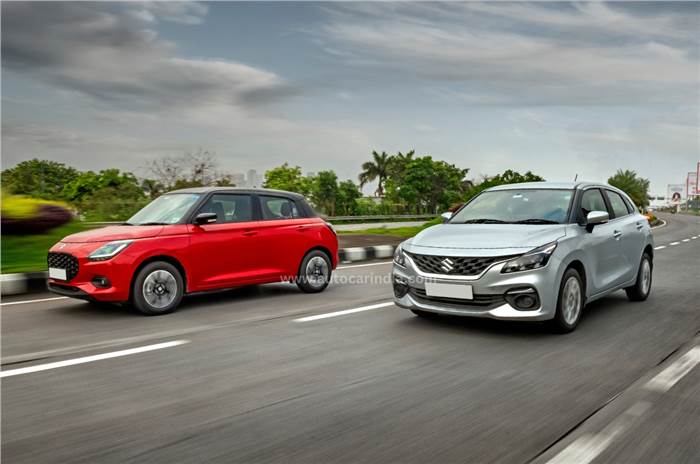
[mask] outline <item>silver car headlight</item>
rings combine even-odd
[[[503,273],[508,273],[528,270],[537,269],[546,266],[546,265],[557,246],[557,242],[553,242],[537,248],[515,259],[506,262],[501,271]]]
[[[102,261],[107,260],[112,258],[124,250],[128,246],[134,241],[132,240],[120,240],[116,241],[110,242],[102,246],[93,252],[87,258],[92,261]]]
[[[406,258],[401,246],[402,245],[398,245],[394,251],[393,262],[403,267],[405,267]]]

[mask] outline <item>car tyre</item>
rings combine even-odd
[[[305,255],[300,265],[296,281],[297,286],[305,293],[317,293],[322,291],[329,285],[332,269],[331,260],[325,252],[318,250],[312,250]]]
[[[560,285],[555,316],[550,322],[553,330],[558,333],[568,333],[574,330],[579,323],[583,310],[585,298],[585,291],[583,286],[581,277],[577,270],[570,268],[564,272]]]
[[[169,262],[158,261],[147,264],[139,271],[134,280],[132,290],[132,305],[140,312],[145,315],[152,316],[171,313],[177,308],[184,294],[184,280],[179,270]]]
[[[648,252],[644,252],[640,264],[636,281],[634,285],[625,289],[628,299],[632,301],[643,301],[647,299],[650,293],[651,289],[653,269],[653,262],[651,257]]]

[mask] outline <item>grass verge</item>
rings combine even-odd
[[[48,249],[67,235],[83,231],[91,227],[83,223],[74,221],[40,235],[24,235],[20,236],[10,235],[2,235],[0,243],[1,248],[0,259],[0,270],[1,274],[10,273],[43,271],[47,269],[46,257]]]
[[[440,217],[435,219],[421,226],[402,227],[392,228],[381,227],[375,228],[370,228],[361,230],[345,231],[340,231],[337,233],[344,235],[353,235],[357,234],[368,235],[368,234],[375,235],[388,235],[406,238],[412,237],[426,228],[443,222]]]

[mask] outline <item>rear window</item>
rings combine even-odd
[[[623,199],[618,193],[611,191],[607,191],[607,195],[612,207],[613,213],[616,218],[625,216],[629,214],[628,210],[627,205]]]
[[[302,217],[298,208],[295,202],[287,198],[261,195],[260,198],[262,214],[263,219],[268,220],[293,219]]]

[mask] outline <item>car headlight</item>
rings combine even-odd
[[[402,249],[401,245],[398,245],[394,251],[393,262],[401,266],[405,266],[405,255]]]
[[[102,246],[90,254],[88,258],[92,261],[101,261],[111,259],[122,251],[134,241],[132,240],[120,240],[116,241],[110,242]]]
[[[535,269],[543,267],[546,265],[553,252],[556,248],[558,242],[553,242],[537,248],[515,259],[506,262],[501,271],[503,273],[508,273]]]

